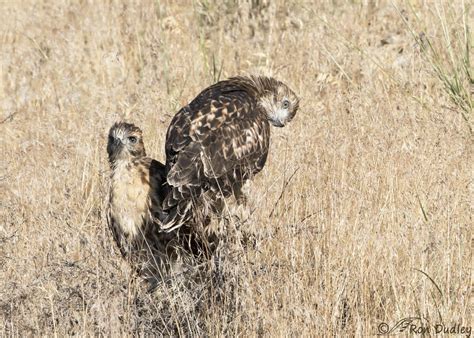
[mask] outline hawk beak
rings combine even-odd
[[[285,126],[281,121],[277,120],[270,120],[271,124],[276,127],[280,128]]]
[[[114,153],[120,150],[123,146],[123,144],[120,138],[115,138],[114,137],[113,142],[110,142],[108,148],[109,153]]]

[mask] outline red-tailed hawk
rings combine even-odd
[[[162,231],[171,231],[181,226],[200,213],[205,206],[204,200],[211,203],[210,209],[218,209],[219,201],[233,194],[238,199],[240,198],[242,185],[254,175],[261,171],[267,159],[270,137],[270,126],[283,127],[294,117],[298,109],[299,99],[287,85],[271,77],[250,76],[232,78],[217,83],[205,89],[193,100],[176,114],[172,120],[167,132],[165,148],[166,154],[166,196],[162,204],[161,227]],[[208,217],[204,211],[203,221]]]
[[[141,130],[133,124],[120,122],[114,124],[109,131],[107,149],[111,173],[107,219],[115,240],[123,256],[128,259],[142,272],[146,269],[156,271],[160,269],[159,265],[163,265],[167,250],[171,247],[170,243],[174,238],[173,234],[160,232],[160,227],[154,217],[161,212],[160,208],[165,196],[162,186],[165,181],[165,168],[163,164],[146,156]],[[159,268],[150,268],[152,265]]]
[[[213,250],[208,239],[204,240],[194,227],[185,227],[171,231],[163,232],[159,218],[163,216],[162,205],[168,191],[164,186],[166,181],[164,165],[146,155],[141,129],[131,123],[119,122],[113,125],[109,131],[107,149],[111,171],[107,220],[115,241],[121,253],[141,275],[151,281],[170,267],[177,257],[190,254],[194,256],[207,255]]]

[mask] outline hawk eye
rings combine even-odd
[[[282,108],[284,109],[288,109],[290,105],[290,104],[289,100],[285,99],[284,101],[283,99]]]
[[[131,137],[128,137],[128,139],[131,144],[135,144],[137,141],[137,137],[133,136],[129,136]]]

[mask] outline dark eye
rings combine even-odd
[[[137,141],[137,137],[133,136],[129,136],[131,137],[128,137],[128,139],[131,144],[135,144]]]
[[[283,99],[282,108],[284,109],[288,109],[290,105],[290,103],[286,98],[284,101]]]

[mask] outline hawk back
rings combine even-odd
[[[237,79],[231,79],[216,84],[204,90],[188,105],[180,110],[173,119],[168,129],[166,141],[166,173],[169,192],[163,204],[164,213],[168,211],[171,216],[164,221],[164,228],[171,229],[178,227],[192,216],[188,213],[202,202],[203,193],[211,191],[214,197],[206,200],[217,200],[228,196],[241,187],[243,182],[262,169],[267,158],[269,142],[269,124],[257,103],[256,94],[248,84]]]

